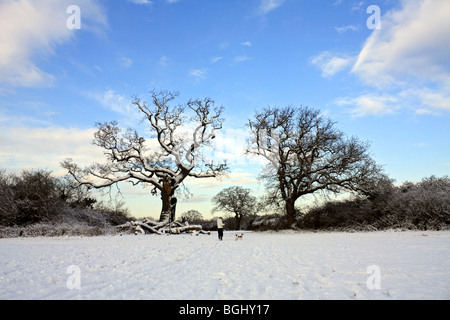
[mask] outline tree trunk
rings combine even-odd
[[[288,226],[292,225],[295,221],[296,213],[297,213],[295,207],[295,200],[291,199],[287,199],[285,205],[286,217],[288,225]]]
[[[170,196],[166,193],[164,189],[161,191],[162,209],[161,209],[159,221],[161,222],[165,220],[168,212],[170,211]]]
[[[236,230],[240,230],[241,228],[241,224],[242,216],[238,214],[236,214],[235,219],[235,226]]]
[[[173,221],[175,220],[176,203],[177,201],[174,195],[176,188],[172,188],[169,184],[164,184],[164,188],[162,188],[161,193],[162,207],[159,220],[160,222],[164,221],[169,213],[171,214],[170,220]]]

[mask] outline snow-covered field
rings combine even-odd
[[[115,236],[91,238],[68,238],[0,239],[0,299],[103,299],[226,300],[325,299],[450,299],[450,232],[399,232],[389,231],[370,233],[302,233],[291,232],[245,233],[243,240],[234,241],[234,233],[225,233],[224,242],[218,242],[216,234],[196,236]]]

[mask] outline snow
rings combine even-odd
[[[356,233],[286,232],[245,233],[242,240],[235,241],[233,233],[225,233],[223,242],[217,241],[217,234],[194,236],[186,235],[168,236],[142,235],[110,236],[90,238],[67,238],[0,239],[0,299],[147,299],[170,300],[212,300],[349,299],[450,299],[450,231],[433,232],[428,231]]]

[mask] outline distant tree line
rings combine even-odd
[[[258,199],[251,194],[251,190],[240,186],[226,188],[210,199],[214,206],[212,213],[225,216],[226,229],[276,230],[293,228],[318,230],[379,230],[391,228],[447,230],[450,224],[450,180],[447,176],[440,178],[432,176],[416,183],[408,182],[397,186],[375,161],[370,152],[370,143],[348,136],[320,111],[305,107],[290,107],[268,107],[256,112],[248,122],[249,133],[246,155],[257,157],[265,162],[259,178],[265,182],[266,191],[264,196]],[[137,129],[123,130],[117,122],[99,123],[93,143],[103,149],[106,159],[106,163],[96,163],[84,169],[68,158],[60,164],[67,170],[68,176],[57,178],[42,170],[33,170],[15,174],[0,171],[0,238],[6,232],[22,228],[19,235],[35,234],[44,229],[53,235],[73,233],[76,226],[93,234],[101,234],[132,219],[121,201],[106,205],[92,196],[91,189],[109,189],[123,182],[151,187],[151,194],[160,195],[162,203],[158,226],[170,226],[176,218],[177,193],[186,178],[215,178],[229,172],[227,162],[217,162],[204,156],[202,149],[212,147],[217,134],[223,127],[223,107],[216,107],[210,98],[190,100],[183,105],[172,103],[179,94],[171,92],[153,92],[149,103],[136,97],[132,103],[147,125],[147,137],[141,136]],[[346,201],[327,201],[305,212],[298,208],[307,195],[328,196],[341,193],[350,194]],[[191,210],[181,215],[181,221],[202,225],[207,231],[216,229],[215,219],[205,220],[197,210]]]
[[[392,229],[411,230],[448,230],[450,225],[450,180],[448,176],[440,177],[430,176],[419,182],[407,182],[400,185],[385,184],[383,191],[372,197],[354,196],[346,200],[334,201],[326,201],[305,212],[297,209],[294,223],[287,219],[283,211],[267,202],[267,198],[259,199],[251,195],[251,190],[236,186],[224,189],[212,199],[217,212],[220,207],[224,214],[225,229],[230,230],[278,230],[290,228],[309,230],[367,231]],[[106,204],[95,199],[87,188],[74,188],[69,177],[54,178],[50,172],[38,170],[36,171],[24,171],[20,174],[7,174],[4,170],[0,172],[0,237],[30,236],[101,235],[115,232],[115,227],[132,219],[121,201]],[[190,210],[181,214],[179,220],[193,224],[200,224],[207,230],[216,230],[216,218],[206,219],[198,210]]]
[[[450,180],[448,176],[440,177],[430,176],[419,182],[406,182],[400,185],[384,182],[383,187],[378,187],[378,192],[370,197],[359,195],[354,195],[344,200],[334,201],[324,201],[303,212],[297,208],[293,224],[286,216],[282,209],[264,199],[257,199],[251,195],[251,191],[247,189],[241,195],[247,194],[249,199],[253,204],[251,211],[247,205],[248,201],[234,202],[234,207],[229,208],[228,213],[245,212],[242,216],[227,215],[226,226],[230,229],[269,230],[277,230],[293,228],[304,230],[368,231],[392,229],[409,230],[450,230]],[[234,196],[230,191],[245,190],[237,186],[225,189],[214,198],[213,202],[221,201],[229,205]],[[243,203],[243,209],[247,208],[247,212],[236,207]],[[203,221],[204,225],[215,226],[207,221]],[[200,223],[198,217],[196,223]]]

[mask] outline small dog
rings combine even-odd
[[[245,234],[242,233],[240,234],[236,234],[235,237],[235,241],[240,240],[238,239],[243,239],[243,235]]]

